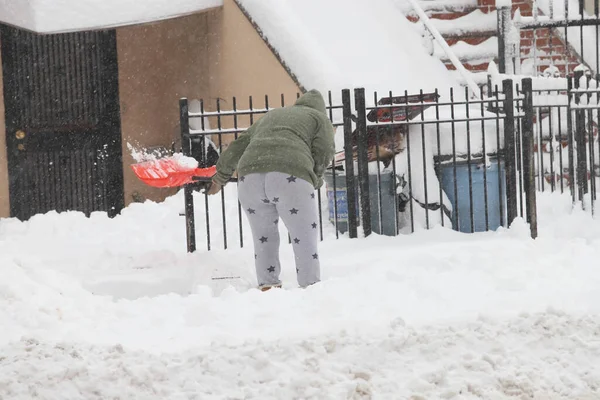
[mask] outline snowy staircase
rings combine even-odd
[[[484,12],[479,8],[478,0],[421,0],[419,3],[434,25],[444,38],[450,47],[467,70],[475,73],[487,71],[490,62],[497,59],[498,49],[496,27],[496,11]],[[455,70],[455,67],[438,44],[434,42],[433,55],[439,58],[449,70]],[[410,21],[418,23],[419,17],[410,9],[406,15]]]
[[[419,4],[467,70],[474,73],[473,78],[480,84],[484,84],[487,69],[491,61],[498,63],[497,13],[494,0],[420,0]],[[536,33],[535,44],[532,31],[522,31],[521,38],[521,59],[527,58],[535,45],[537,57],[538,73],[543,73],[550,65],[554,65],[553,72],[564,76],[566,70],[572,71],[580,62],[576,57],[565,55],[565,45],[557,35],[552,35],[548,29],[537,29]],[[518,9],[523,16],[532,16],[532,4],[531,0],[512,0],[512,14]],[[434,41],[432,54],[440,59],[450,71],[456,69],[439,45]],[[419,17],[410,7],[405,9],[407,18],[414,23],[419,24]],[[525,70],[521,72],[528,75],[534,72]]]

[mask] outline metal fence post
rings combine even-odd
[[[352,118],[351,97],[349,88],[342,90],[343,120],[344,140],[345,169],[346,179],[348,222],[348,230],[350,238],[357,238],[357,218],[358,216],[356,204],[357,198],[356,183],[354,171],[354,162],[352,140]]]
[[[518,66],[519,62],[513,62],[513,58],[520,56],[519,51],[519,47],[520,43],[515,43],[513,38],[519,36],[510,31],[517,29],[512,21],[512,13],[510,5],[497,8],[498,51],[498,69],[501,74],[515,74],[520,72]],[[512,62],[512,64],[512,70],[508,70]]]
[[[366,113],[365,88],[359,88],[354,90],[355,98],[355,109],[357,113],[357,149],[358,175],[360,191],[360,198],[363,230],[365,238],[372,233],[370,205],[369,180],[368,161],[368,141],[367,132]]]
[[[531,237],[536,238],[538,233],[537,230],[537,213],[536,192],[534,166],[534,140],[533,117],[534,119],[532,80],[531,78],[522,79],[522,92],[524,96],[523,104],[524,118],[521,125],[522,126],[523,176],[523,181],[526,200],[526,220],[530,227]]]
[[[193,188],[192,184],[185,184],[184,189],[185,219],[186,225],[186,233],[187,251],[191,253],[196,251],[195,229],[195,220],[193,198]],[[180,124],[182,147],[182,151],[185,156],[191,156],[191,146],[189,134],[190,133],[189,120],[189,107],[187,98],[181,98],[179,102],[180,110]]]
[[[582,204],[585,209],[584,200],[584,196],[588,193],[587,174],[587,159],[586,136],[586,119],[585,110],[581,109],[575,109],[575,137],[577,157],[577,170],[576,172],[577,178],[578,197]],[[574,85],[575,89],[580,89],[580,80],[583,75],[583,71],[576,71]],[[574,99],[576,106],[580,104],[580,95],[575,92]]]
[[[503,92],[505,96],[504,103],[504,111],[505,115],[504,122],[504,148],[506,177],[507,199],[507,226],[510,226],[517,216],[517,193],[516,170],[515,139],[514,99],[513,92],[513,84],[512,80],[508,79],[503,81]]]
[[[499,7],[497,10],[497,20],[498,42],[498,67],[499,73],[504,74],[506,73],[506,54],[508,26],[508,22],[506,19],[506,10],[508,10],[508,16],[510,19],[510,7]]]

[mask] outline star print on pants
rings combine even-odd
[[[315,222],[314,221],[311,225],[313,229],[316,229],[317,227],[317,223]]]
[[[294,241],[295,244],[299,244],[300,242],[301,241],[297,238],[295,238]]]
[[[277,219],[273,221],[274,224],[278,224],[278,220]]]
[[[274,202],[272,203],[278,203],[279,201],[279,197],[274,197],[272,201]]]
[[[271,273],[273,273],[275,271],[275,267],[274,266],[270,266],[267,270]]]
[[[248,208],[247,210],[249,214],[255,214],[255,210],[251,208]]]
[[[295,176],[291,176],[287,178],[286,178],[288,182],[289,183],[296,182],[296,178],[297,179]]]
[[[268,237],[263,236],[259,239],[261,243],[264,243],[268,241]]]
[[[269,204],[271,202],[267,199],[263,199],[262,202],[266,204]]]
[[[241,176],[243,177],[239,177],[239,181],[242,182],[244,182],[245,178],[245,176]]]
[[[298,211],[300,210],[293,208],[289,210],[291,214],[298,214]]]
[[[318,254],[316,253],[312,255],[313,259],[318,259]]]
[[[315,193],[312,193],[311,196],[312,199],[316,198],[315,197]]]

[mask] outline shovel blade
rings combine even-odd
[[[201,180],[209,180],[216,172],[216,166],[212,166],[207,168],[198,168],[193,166],[188,163],[183,163],[172,157],[166,157],[161,159],[142,162],[130,165],[136,176],[147,185],[160,188],[168,188],[179,187],[192,182],[199,180],[198,178],[206,178]]]

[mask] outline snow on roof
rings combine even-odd
[[[0,21],[12,25],[40,33],[53,33],[104,28],[161,20],[189,14],[223,5],[223,0],[142,0],[79,0],[0,0]]]
[[[439,60],[429,55],[418,30],[405,17],[394,0],[327,0],[237,0],[260,28],[266,38],[297,77],[301,84],[308,89],[313,88],[336,91],[343,88],[364,87],[367,91],[376,90],[386,94],[391,90],[397,93],[414,92],[420,89],[429,90],[456,85],[456,81]]]

